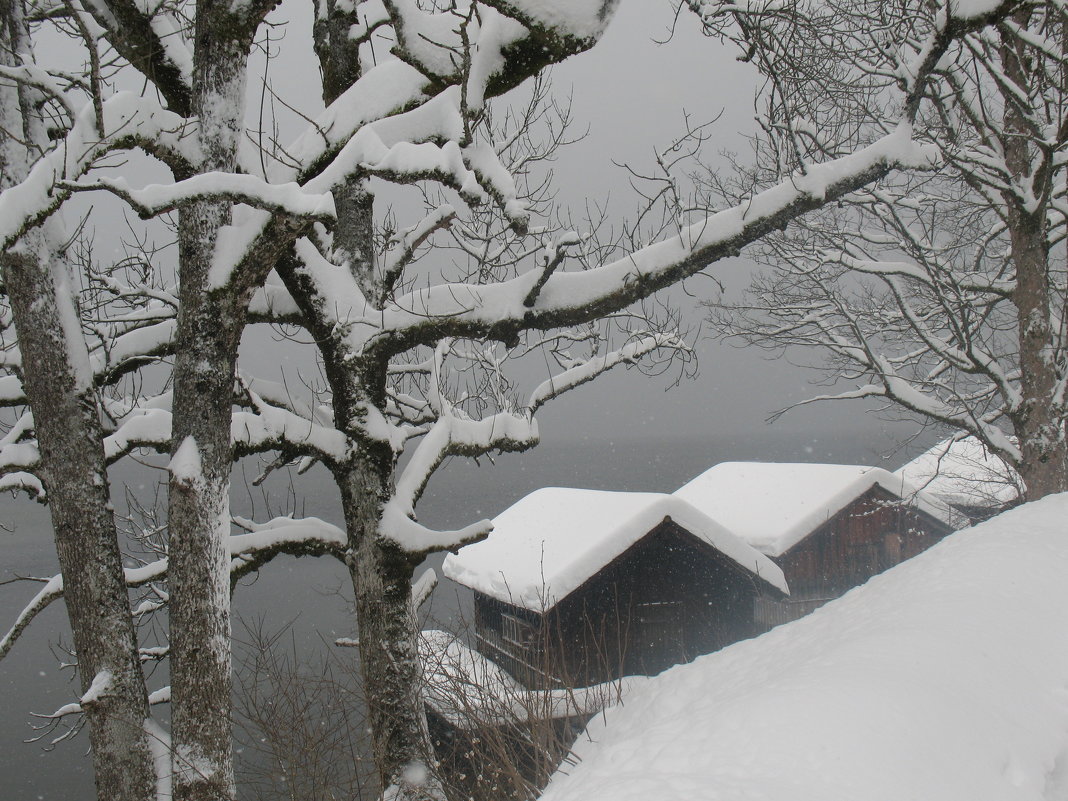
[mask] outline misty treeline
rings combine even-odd
[[[415,611],[434,579],[414,572],[426,556],[487,536],[487,520],[453,531],[433,531],[417,523],[415,509],[430,477],[446,458],[525,450],[539,441],[535,414],[545,403],[619,365],[686,359],[693,349],[653,294],[734,254],[814,210],[857,201],[857,192],[890,176],[951,175],[952,154],[931,144],[942,121],[944,80],[978,81],[977,114],[1001,113],[984,105],[989,77],[976,76],[977,48],[1004,28],[1026,31],[1030,15],[1058,16],[1061,4],[1012,2],[695,2],[679,8],[679,25],[696,25],[758,67],[767,82],[758,100],[765,129],[751,174],[718,194],[712,177],[688,193],[671,152],[659,160],[640,223],[608,241],[554,208],[546,163],[567,139],[568,110],[538,80],[549,66],[595,45],[616,10],[612,0],[322,0],[315,2],[3,1],[0,5],[0,235],[2,243],[0,486],[48,503],[61,573],[45,581],[0,641],[1,657],[48,604],[63,599],[72,631],[81,695],[55,715],[83,720],[90,735],[98,799],[234,799],[231,723],[231,594],[237,579],[284,553],[338,558],[351,575],[373,758],[383,799],[442,799],[424,714]],[[264,472],[322,465],[338,487],[344,518],[340,527],[313,517],[234,518],[228,502],[235,459],[261,458]],[[108,466],[148,452],[160,454],[168,475],[163,523],[138,532],[147,558],[122,553],[128,536],[113,514],[122,489],[109,484]],[[240,348],[266,326],[308,344],[318,367],[280,381],[271,348]],[[267,76],[272,67],[315,64],[289,97]],[[137,625],[165,615],[167,645],[142,643]],[[144,665],[167,659],[170,686],[151,686]],[[156,703],[169,704],[169,727],[154,720]],[[1036,48],[1060,47],[1060,37],[1046,37]]]

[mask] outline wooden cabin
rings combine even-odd
[[[950,438],[939,442],[894,472],[894,475],[934,496],[966,515],[972,523],[980,522],[1019,503],[1023,495],[1023,482],[1018,472],[1008,463],[988,451],[976,437],[969,436],[958,439]]]
[[[474,590],[476,648],[528,687],[587,686],[627,675],[649,675],[754,634],[757,598],[781,598],[787,589],[780,569],[764,556],[680,498],[660,494],[545,488],[525,497],[496,518],[491,536],[446,558],[444,575]]]
[[[790,588],[790,598],[759,598],[755,600],[754,621],[763,630],[798,618],[895,565],[922,552],[967,521],[948,506],[880,468],[842,465],[727,462],[716,465],[675,492],[771,559],[783,570]]]

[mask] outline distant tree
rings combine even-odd
[[[1021,473],[1029,500],[1068,488],[1068,442],[1064,426],[1068,409],[1068,285],[1065,266],[1065,155],[1068,144],[1068,10],[1060,3],[1024,3],[993,27],[969,33],[945,52],[917,98],[925,103],[915,134],[938,154],[938,170],[920,175],[893,175],[793,224],[782,234],[768,238],[750,253],[770,270],[755,278],[744,300],[717,300],[711,320],[719,334],[774,349],[799,346],[821,350],[827,357],[823,367],[832,379],[858,382],[854,388],[822,398],[881,398],[931,421],[968,432]],[[793,23],[745,13],[755,56],[780,66],[768,95],[777,123],[760,145],[766,165],[779,158],[792,164],[822,154],[834,140],[818,120],[848,97],[849,117],[836,117],[840,131],[854,135],[881,128],[888,87],[908,77],[897,51],[883,45],[913,24],[885,9],[878,29],[866,30],[870,4],[827,4],[828,13],[851,21],[855,38],[869,40],[864,59],[842,58],[841,23],[829,34],[814,20],[804,46],[787,53],[776,33]],[[828,80],[781,67],[828,58]],[[915,53],[924,45],[912,38]]]
[[[67,595],[86,692],[65,714],[88,712],[92,729],[111,726],[111,710],[135,733],[129,754],[141,766],[122,797],[145,798],[145,728],[144,681],[126,669],[132,657],[125,585],[148,586],[139,616],[167,605],[172,686],[150,697],[171,702],[170,773],[174,798],[186,801],[234,797],[230,728],[230,582],[279,552],[339,554],[352,573],[375,762],[388,798],[442,798],[431,772],[417,651],[413,568],[429,552],[454,549],[490,531],[486,521],[452,532],[434,532],[415,522],[415,505],[442,459],[526,448],[537,442],[536,412],[545,402],[603,372],[657,350],[683,348],[676,335],[653,325],[633,305],[810,212],[902,167],[930,167],[930,153],[911,136],[929,78],[957,38],[1005,15],[1017,2],[918,15],[906,32],[894,120],[869,141],[852,141],[795,174],[785,167],[766,188],[723,210],[701,208],[667,216],[652,243],[635,234],[623,254],[597,248],[563,226],[531,232],[530,205],[538,190],[524,178],[532,155],[513,139],[517,127],[487,125],[487,102],[556,62],[597,42],[615,3],[520,0],[461,3],[396,0],[316,4],[312,46],[321,66],[323,111],[286,147],[264,132],[246,130],[250,52],[269,45],[271,2],[142,5],[108,0],[8,11],[18,41],[64,37],[87,65],[74,73],[26,46],[13,47],[0,75],[28,99],[2,133],[10,160],[0,201],[0,235],[6,298],[3,404],[16,412],[0,453],[0,481],[46,494],[58,534],[66,501],[83,502],[84,513],[110,512],[103,464],[142,446],[170,453],[166,556],[122,573],[111,524],[101,524],[99,548],[86,543],[22,615],[0,650],[89,562],[108,576],[96,599]],[[146,219],[176,212],[177,282],[139,258],[112,270],[87,260],[75,283],[56,256],[73,253],[70,242],[47,227],[73,196],[108,191]],[[341,489],[345,531],[315,520],[236,521],[241,532],[230,534],[229,473],[236,456],[262,452],[326,464]],[[302,326],[320,351],[327,385],[309,400],[239,369],[238,348],[246,323],[261,321]],[[434,185],[447,195],[409,225],[399,227],[381,210],[381,183]],[[17,300],[21,257],[39,235],[47,238],[47,282],[37,281],[27,300]],[[549,362],[551,376],[521,395],[505,368],[525,352]],[[138,187],[121,154],[139,148],[171,174],[166,183]],[[66,393],[82,427],[55,427],[63,451],[48,445],[51,393]],[[65,363],[35,362],[30,341],[41,330],[64,335],[50,346]],[[432,239],[452,238],[456,262],[415,258]],[[97,454],[68,481],[56,461],[76,451]],[[708,6],[705,23],[723,19],[747,29],[736,8]],[[115,610],[107,627],[86,623],[84,603]],[[115,745],[96,758],[103,775],[119,771]],[[33,116],[43,117],[43,134],[24,134]],[[51,296],[60,312],[46,317],[40,304]],[[153,384],[151,364],[168,373],[163,383]],[[465,205],[497,209],[466,216]],[[85,285],[80,317],[74,287]],[[94,666],[92,648],[110,654]],[[87,481],[98,495],[80,499]]]

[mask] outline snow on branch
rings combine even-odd
[[[432,568],[428,568],[413,582],[411,591],[413,612],[417,612],[430,597],[438,584],[438,577],[436,571]]]
[[[459,60],[471,59],[464,71],[450,67],[449,79],[432,79],[402,59],[385,60],[362,73],[284,152],[284,158],[268,164],[267,179],[270,184],[299,183],[307,194],[324,195],[356,176],[377,175],[401,183],[432,178],[454,188],[473,203],[493,198],[517,230],[525,230],[528,214],[511,176],[493,147],[471,140],[470,123],[485,98],[500,94],[547,65],[591,45],[612,11],[613,3],[606,3],[595,12],[567,11],[554,20],[530,16],[525,9],[511,9],[532,19],[530,29],[487,7],[479,9],[480,24],[466,26]],[[265,239],[271,223],[269,216],[249,217],[232,236],[223,236],[230,244],[219,253],[209,281],[213,287],[223,287],[235,280]],[[414,2],[392,3],[393,22],[402,38],[434,16]],[[510,58],[504,53],[526,39],[533,50],[523,59]],[[599,19],[597,26],[584,25],[584,35],[574,38],[571,23],[586,17]],[[441,36],[447,32],[438,22],[456,16],[447,11],[432,24]],[[452,60],[451,45],[438,49]]]
[[[573,272],[557,270],[546,280],[532,308],[522,303],[544,274],[539,268],[498,284],[440,284],[398,297],[383,313],[383,335],[378,338],[379,347],[398,352],[418,343],[430,344],[445,336],[512,338],[517,331],[580,324],[613,313],[728,256],[734,256],[744,247],[796,218],[900,168],[930,169],[938,164],[938,152],[913,140],[911,125],[901,124],[896,130],[854,153],[809,167],[805,175],[796,175],[727,209],[710,214],[671,237],[646,246],[621,259],[589,270]]]
[[[51,713],[45,714],[32,713],[35,718],[55,723],[72,716],[83,714],[99,701],[106,692],[110,690],[113,677],[109,671],[100,671],[94,679],[90,688],[78,701],[65,704]],[[171,702],[171,690],[170,685],[148,693],[148,702],[150,707]],[[50,743],[54,745],[70,736],[69,732]],[[171,797],[169,793],[165,797]]]
[[[433,473],[448,456],[461,456],[478,457],[492,452],[519,451],[528,449],[537,444],[539,438],[536,420],[526,415],[512,412],[501,412],[481,420],[463,419],[453,412],[440,415],[420,441],[408,463],[398,478],[394,501],[407,515],[411,515]]]
[[[231,556],[231,581],[258,569],[279,554],[304,555],[334,555],[340,559],[347,542],[345,531],[316,517],[296,518],[286,516],[259,523],[237,517],[232,522],[246,533],[231,535],[226,542]],[[0,641],[0,660],[4,657],[24,630],[43,609],[63,595],[63,578],[58,575],[45,581],[45,585],[21,613],[12,628]],[[163,557],[139,566],[123,568],[126,584],[130,589],[166,579],[169,559]],[[141,613],[159,608],[159,603],[151,602],[151,609],[142,605]]]
[[[986,415],[978,415],[964,404],[952,406],[932,395],[921,391],[910,382],[897,374],[885,357],[877,357],[874,372],[879,383],[870,383],[837,393],[809,397],[774,412],[768,418],[772,422],[793,409],[806,405],[828,401],[879,398],[891,400],[906,408],[940,422],[978,435],[981,440],[990,444],[997,454],[1007,457],[1015,465],[1021,460],[1019,446],[993,422],[1002,415],[1001,409]]]
[[[169,452],[171,444],[171,413],[169,408],[138,407],[130,411],[125,419],[115,431],[105,437],[104,443],[105,457],[108,463],[112,464],[137,449],[146,449],[161,453]]]
[[[462,63],[465,37],[477,36],[477,22],[473,14],[473,4],[469,2],[460,3],[440,11],[420,8],[415,0],[382,0],[395,33],[397,42],[392,53],[430,78],[443,79],[455,78]]]
[[[8,407],[25,405],[25,394],[20,379],[15,375],[8,375],[4,376],[0,376],[0,407]]]
[[[620,349],[594,357],[583,363],[575,365],[543,382],[532,392],[528,402],[529,413],[534,414],[542,405],[568,391],[591,381],[602,374],[621,364],[634,364],[647,354],[660,349],[667,349],[681,352],[690,353],[692,349],[676,332],[650,334],[646,336],[637,334],[633,340]]]
[[[279,554],[284,553],[296,556],[310,555],[314,556],[333,555],[340,559],[347,544],[347,535],[343,530],[316,517],[296,518],[285,516],[275,518],[265,523],[259,523],[240,517],[234,517],[234,523],[247,533],[232,535],[228,540],[228,546],[231,556],[231,581],[258,569]]]
[[[14,442],[0,446],[0,472],[15,472],[21,470],[31,470],[38,466],[40,458],[39,450],[35,442]]]
[[[427,528],[418,523],[409,516],[394,499],[386,504],[383,510],[379,527],[379,536],[383,539],[391,542],[408,554],[421,555],[447,550],[452,551],[471,543],[484,539],[492,529],[492,522],[485,519],[458,530],[438,531]]]
[[[256,289],[249,304],[248,313],[250,322],[257,323],[280,323],[300,324],[303,320],[299,308],[292,296],[284,286],[270,280]]]
[[[542,267],[540,275],[523,300],[523,305],[528,308],[533,307],[543,287],[548,280],[565,261],[568,248],[580,244],[582,240],[575,232],[568,232],[555,240],[545,244],[541,252]]]
[[[36,475],[23,471],[4,473],[0,469],[0,492],[7,491],[24,492],[32,498],[43,502],[46,498],[46,493],[43,483]]]
[[[485,4],[514,19],[526,27],[547,38],[570,43],[570,47],[585,49],[593,45],[603,34],[618,4],[618,0],[484,0]]]
[[[135,190],[123,179],[101,178],[91,182],[58,181],[59,188],[72,192],[107,191],[126,201],[144,220],[172,211],[195,201],[224,199],[267,211],[323,222],[332,222],[336,216],[332,194],[327,193],[314,194],[306,192],[296,183],[270,184],[252,175],[213,172],[199,174],[173,184],[154,184]]]
[[[325,258],[312,241],[305,236],[295,242],[294,252],[299,263],[297,270],[303,303],[296,303],[298,308],[302,308],[314,319],[306,320],[304,324],[318,324],[327,330],[365,324],[365,318],[374,312],[347,266],[335,264]]]
[[[442,204],[430,212],[418,223],[395,235],[387,246],[382,265],[382,276],[383,298],[391,292],[405,269],[413,260],[419,248],[437,231],[449,226],[458,213],[451,205]]]
[[[287,411],[306,420],[326,426],[332,426],[333,417],[331,408],[323,405],[316,405],[295,398],[287,386],[281,383],[253,377],[240,373],[238,383],[239,389],[246,389],[253,393],[263,402]]]
[[[0,64],[0,76],[34,88],[55,101],[59,104],[69,124],[73,125],[77,116],[77,110],[60,81],[70,81],[68,76],[56,75],[31,64],[25,64],[15,67]]]
[[[40,455],[34,435],[32,413],[25,411],[16,420],[4,436],[0,437],[0,490],[24,491],[36,500],[44,501],[45,491],[42,482],[32,471],[39,467]]]
[[[461,91],[455,86],[444,90],[412,110],[369,123],[355,132],[323,171],[304,184],[306,191],[325,194],[357,174],[375,175],[395,183],[411,183],[424,180],[434,180],[457,190],[468,202],[478,204],[492,197],[516,227],[522,229],[527,223],[526,208],[519,198],[512,175],[501,162],[496,150],[484,143],[471,142],[466,129]]]
[[[126,60],[157,88],[174,112],[188,117],[191,112],[192,58],[168,13],[161,7],[150,13],[146,4],[131,0],[88,0],[83,5],[104,30],[107,39]]]
[[[140,146],[157,155],[185,159],[196,154],[191,150],[193,137],[186,137],[192,128],[187,120],[164,109],[150,97],[130,92],[120,92],[105,100],[101,109],[105,127],[104,136],[98,135],[96,115],[90,103],[81,109],[74,124],[62,142],[35,162],[26,179],[0,193],[0,249],[7,250],[31,227],[55,212],[67,197],[67,192],[55,191],[59,182],[76,180],[85,174],[100,157],[116,149]]]
[[[56,575],[44,581],[44,585],[26,607],[21,611],[13,625],[0,641],[0,659],[4,658],[21,635],[37,615],[50,605],[54,601],[62,597],[63,593],[63,579],[61,575]]]
[[[232,419],[231,432],[238,453],[261,452],[272,447],[333,462],[344,461],[351,445],[348,438],[308,407],[300,410],[314,415],[311,419],[297,412],[297,407],[277,405],[269,402],[255,391],[249,383],[239,379],[246,403],[253,411],[235,411]]]
[[[278,449],[286,452],[329,461],[342,461],[351,447],[346,437],[331,425],[329,410],[297,402],[287,396],[283,388],[273,383],[242,378],[237,385],[240,390],[234,401],[248,406],[249,410],[235,410],[232,417],[231,430],[237,454],[244,455]],[[138,449],[148,449],[160,453],[168,453],[171,446],[171,426],[170,393],[141,401],[129,409],[116,407],[113,411],[121,416],[121,423],[104,440],[105,456],[109,464]]]
[[[951,281],[954,286],[966,292],[989,293],[1004,297],[1011,295],[1017,283],[1012,278],[993,278],[972,272],[953,273],[946,270],[947,277],[940,281],[935,279],[930,272],[915,262],[909,261],[878,260],[858,258],[844,252],[827,256],[854,271],[880,276],[900,276],[932,288]]]

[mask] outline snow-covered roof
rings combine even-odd
[[[788,592],[782,572],[774,563],[681,498],[666,494],[618,492],[568,488],[542,488],[523,498],[493,519],[494,529],[486,540],[470,545],[447,557],[443,566],[446,577],[505,602],[539,612],[554,606],[668,517],[695,536],[782,591]]]
[[[902,801],[907,798],[946,801],[1022,801],[1065,797],[1068,714],[1064,687],[1068,669],[1068,638],[1058,635],[1068,627],[1068,536],[1068,493],[1022,506],[946,540],[799,620],[658,675],[593,720],[575,745],[574,758],[552,778],[540,801],[739,801]]]
[[[726,462],[714,466],[678,489],[674,494],[690,503],[761,552],[770,556],[780,556],[876,484],[956,529],[961,521],[948,506],[883,469],[865,466],[794,463]]]
[[[1022,481],[1015,469],[999,457],[992,454],[974,437],[967,437],[959,440],[945,439],[894,472],[894,474],[955,506],[995,510],[1015,501],[1020,497]]]

